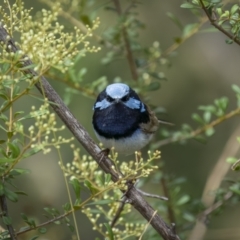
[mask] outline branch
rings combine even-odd
[[[133,80],[137,81],[138,79],[138,75],[134,58],[131,48],[127,32],[125,27],[123,25],[122,28],[122,34],[126,51],[127,54],[127,58],[131,73]],[[122,15],[122,11],[121,6],[119,0],[113,0],[113,2],[115,6],[117,12],[120,18]]]
[[[205,132],[207,129],[212,128],[226,120],[227,120],[232,117],[237,115],[240,114],[240,108],[238,108],[230,112],[225,115],[220,117],[208,124],[191,132],[187,135],[186,136],[174,137],[174,136],[160,141],[153,146],[156,148],[158,148],[165,145],[176,142],[193,138]]]
[[[8,209],[6,197],[7,196],[4,195],[0,196],[0,203],[3,214],[2,217],[5,216],[5,217],[9,217],[8,213]],[[6,224],[11,240],[17,240],[17,238],[12,225],[10,224]]]
[[[212,17],[212,16],[209,11],[206,7],[203,2],[203,0],[199,0],[200,3],[202,8],[203,9],[211,24],[221,32],[231,39],[232,40],[239,45],[240,45],[240,40],[237,39],[237,36],[235,36],[227,31],[221,26],[217,23],[216,24],[216,19]]]
[[[35,84],[36,88],[46,97],[51,104],[52,108],[72,133],[78,141],[86,150],[97,162],[102,170],[106,173],[110,174],[112,181],[117,182],[119,179],[119,175],[112,167],[113,164],[111,160],[105,156],[102,155],[100,149],[91,138],[88,133],[83,127],[76,119],[70,111],[65,105],[62,100],[52,87],[44,76],[39,76],[37,72],[32,69],[26,69],[26,67],[32,65],[32,61],[28,59],[26,55],[24,58],[19,61],[23,68],[22,72],[29,75],[33,78],[39,78],[39,82]],[[132,206],[149,222],[150,222],[154,229],[162,236],[164,240],[181,240],[174,232],[171,227],[167,225],[159,215],[155,213],[154,209],[149,205],[134,186],[127,192],[126,196],[129,200]],[[6,47],[6,51],[10,52],[15,53],[19,50],[14,41],[1,24],[0,27],[0,42]]]

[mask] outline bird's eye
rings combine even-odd
[[[112,97],[108,96],[106,98],[108,102],[113,102],[114,100]]]
[[[125,102],[129,100],[129,95],[125,95],[127,96],[125,96],[121,99],[124,103]]]

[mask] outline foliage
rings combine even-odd
[[[155,41],[149,46],[143,46],[139,39],[139,34],[145,27],[138,14],[139,6],[137,1],[125,1],[123,10],[116,5],[117,0],[104,5],[104,12],[117,15],[117,21],[100,36],[95,32],[101,22],[96,11],[89,11],[96,5],[97,1],[38,0],[48,7],[34,15],[32,9],[27,9],[21,0],[11,4],[9,0],[4,0],[4,4],[0,7],[1,23],[15,40],[20,50],[15,54],[10,54],[2,43],[0,63],[0,135],[0,198],[5,198],[17,204],[20,196],[27,194],[18,189],[17,182],[19,176],[30,172],[26,169],[18,168],[18,164],[26,158],[33,157],[40,152],[47,154],[54,148],[59,154],[59,164],[65,178],[69,199],[60,210],[56,207],[45,207],[43,210],[46,221],[40,224],[36,220],[37,216],[33,217],[21,214],[23,227],[16,234],[23,235],[27,232],[38,229],[38,234],[45,234],[49,224],[64,224],[80,239],[74,213],[79,210],[86,215],[95,230],[106,239],[140,239],[144,238],[159,239],[157,233],[148,227],[148,223],[133,214],[130,204],[126,204],[114,227],[110,226],[119,209],[119,202],[128,180],[138,180],[139,187],[150,181],[155,187],[161,185],[163,194],[169,198],[169,202],[153,202],[155,209],[171,222],[178,222],[177,231],[183,239],[189,234],[185,229],[193,228],[199,214],[208,215],[219,212],[224,203],[235,204],[239,199],[240,191],[239,181],[233,181],[216,190],[214,206],[219,206],[207,213],[208,208],[198,199],[193,199],[190,194],[183,191],[184,178],[171,176],[164,171],[164,165],[158,150],[148,152],[148,156],[144,158],[139,152],[128,162],[119,160],[118,154],[113,149],[110,156],[115,164],[115,170],[121,172],[123,176],[117,183],[113,183],[110,176],[99,169],[97,164],[90,156],[80,153],[80,149],[72,143],[73,138],[62,138],[64,127],[59,125],[47,99],[35,96],[34,85],[42,75],[66,84],[63,97],[67,105],[71,103],[75,94],[81,93],[85,98],[94,98],[110,82],[105,75],[91,81],[86,81],[87,69],[79,65],[86,54],[95,53],[104,47],[106,51],[99,64],[110,65],[117,60],[126,58],[132,78],[128,82],[147,102],[150,92],[159,89],[163,80],[167,80],[162,66],[169,66],[172,53],[194,34],[200,31],[208,17],[200,17],[200,10],[205,9],[210,19],[217,24],[222,32],[233,36],[226,41],[230,43],[240,40],[239,6],[235,3],[227,4],[219,0],[200,1],[196,0],[184,2],[181,6],[194,14],[196,22],[184,24],[172,12],[167,15],[182,32],[168,49],[162,49],[160,41]],[[186,123],[178,130],[170,130],[166,127],[161,129],[160,135],[163,139],[151,145],[152,150],[174,142],[185,144],[190,138],[204,142],[216,132],[216,126],[240,113],[240,87],[235,85],[232,87],[237,99],[236,109],[228,110],[229,99],[225,96],[215,100],[213,104],[198,107],[199,113],[192,113],[195,126]],[[16,110],[24,97],[39,99],[39,106],[23,107],[20,112]],[[26,68],[19,64],[23,58],[32,60],[35,64],[30,66],[38,75],[33,78],[25,73]],[[59,147],[63,144],[68,146],[72,153],[72,160],[65,164]],[[239,159],[229,156],[228,160],[234,170],[239,170]],[[13,224],[11,217],[2,213],[2,222],[6,227]],[[8,239],[8,230],[0,232],[0,239]],[[156,114],[164,111],[153,106]],[[70,194],[69,185],[73,188],[74,197]],[[116,75],[115,82],[124,81]],[[96,40],[95,47],[89,42]],[[68,217],[73,214],[73,221]]]

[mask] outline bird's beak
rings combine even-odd
[[[121,102],[120,101],[120,98],[116,98],[115,101],[117,103]]]

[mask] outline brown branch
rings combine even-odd
[[[240,108],[238,108],[230,112],[225,115],[220,117],[208,124],[191,132],[187,135],[186,136],[174,137],[167,138],[158,142],[159,143],[154,144],[154,147],[157,148],[161,147],[168,144],[176,142],[193,138],[205,132],[207,129],[212,128],[216,126],[224,121],[229,119],[232,118],[232,117],[240,114]]]
[[[8,209],[6,197],[7,196],[4,195],[0,196],[0,203],[2,211],[2,217],[5,216],[5,217],[9,217],[8,213]],[[17,240],[17,238],[14,230],[12,225],[10,224],[8,224],[6,225],[10,236],[11,240]]]
[[[113,164],[111,160],[105,156],[102,155],[100,149],[92,139],[87,132],[83,127],[76,119],[70,111],[65,105],[62,100],[52,87],[44,76],[39,76],[37,72],[32,69],[26,69],[26,67],[32,65],[32,60],[24,60],[28,57],[26,55],[23,59],[18,62],[23,66],[22,72],[29,75],[33,78],[39,78],[39,82],[35,84],[36,88],[49,100],[53,109],[59,117],[62,120],[78,141],[86,150],[97,162],[102,170],[106,173],[111,174],[112,181],[117,182],[119,179],[119,174],[112,168]],[[164,240],[181,240],[173,231],[171,227],[167,225],[164,221],[159,215],[155,213],[154,209],[149,205],[133,185],[126,195],[132,205],[149,223],[151,220],[151,224],[156,231],[162,236]],[[0,27],[0,43],[6,47],[6,51],[10,52],[15,53],[19,50],[14,41],[1,24]]]
[[[136,66],[130,44],[126,28],[123,25],[122,28],[122,34],[126,51],[128,64],[130,69],[133,80],[136,81],[138,80],[138,75]],[[113,0],[113,2],[115,6],[117,12],[120,18],[122,15],[122,11],[121,6],[119,0]]]
[[[217,23],[215,18],[213,18],[209,11],[206,7],[203,2],[203,0],[199,0],[200,3],[202,8],[203,9],[211,24],[221,32],[231,39],[232,40],[239,45],[240,45],[240,40],[237,39],[237,36],[234,35],[227,31],[221,26]]]

